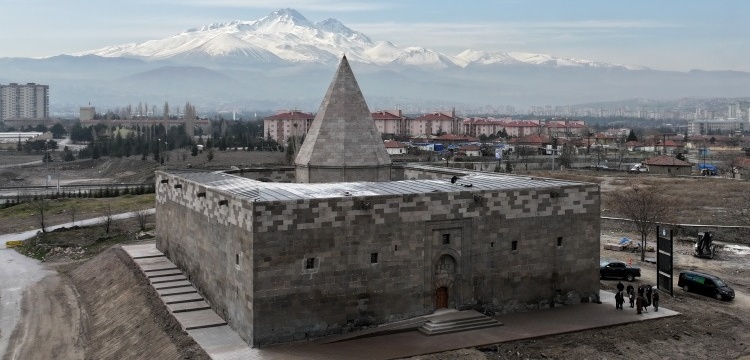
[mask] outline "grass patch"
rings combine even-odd
[[[85,260],[99,254],[111,246],[140,240],[152,236],[138,231],[138,224],[133,218],[114,222],[109,233],[105,232],[104,226],[100,224],[84,227],[61,228],[51,232],[39,233],[32,238],[25,241],[24,245],[17,248],[19,252],[27,256],[43,261],[50,261],[54,260],[71,261]]]
[[[155,194],[129,195],[110,198],[65,198],[45,200],[45,226],[49,226],[72,222],[75,216],[75,221],[106,215],[109,206],[113,214],[128,212],[144,209],[153,208],[155,204]],[[0,210],[0,231],[4,233],[11,233],[42,228],[38,218],[39,212],[35,203],[24,203]]]

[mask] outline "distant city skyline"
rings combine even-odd
[[[661,70],[687,71],[693,69],[750,71],[750,64],[746,60],[750,54],[750,24],[746,20],[750,3],[739,1],[616,1],[576,0],[566,1],[544,0],[504,0],[461,2],[440,0],[407,2],[391,0],[367,1],[324,0],[274,2],[254,0],[139,0],[106,2],[86,0],[69,2],[0,0],[0,57],[44,57],[67,54],[109,46],[164,38],[194,27],[235,20],[249,21],[259,19],[279,8],[293,8],[314,22],[335,18],[354,30],[362,32],[374,41],[385,40],[400,46],[417,46],[429,48],[453,56],[467,49],[497,52],[529,52],[631,65],[639,65]]]

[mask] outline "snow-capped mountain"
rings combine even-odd
[[[312,112],[316,109],[341,56],[345,54],[354,68],[359,83],[372,109],[410,106],[420,112],[467,104],[494,105],[571,104],[631,98],[730,97],[746,96],[750,83],[750,73],[710,71],[672,72],[658,71],[640,67],[530,53],[467,50],[453,56],[428,48],[395,44],[384,39],[373,40],[334,19],[312,22],[293,9],[281,9],[255,21],[238,20],[196,27],[166,38],[108,47],[76,54],[37,59],[0,57],[0,78],[5,82],[36,82],[50,85],[50,102],[52,109],[63,104],[76,110],[80,104],[91,103],[100,106],[117,106],[144,101],[151,103],[188,101],[206,109],[224,107],[265,109],[298,108]]]
[[[407,47],[403,48],[386,41],[374,42],[364,34],[350,29],[338,20],[330,18],[315,24],[293,9],[280,9],[259,20],[249,21],[238,20],[225,23],[217,23],[187,30],[174,36],[163,39],[146,41],[140,44],[126,44],[78,53],[73,55],[96,55],[106,57],[126,57],[150,60],[180,59],[185,61],[191,58],[220,60],[228,58],[243,59],[250,63],[308,62],[315,63],[329,63],[337,61],[342,54],[347,54],[348,60],[378,65],[413,66],[433,70],[457,67],[495,65],[516,65],[523,64],[550,67],[596,67],[600,68],[623,67],[619,65],[571,58],[557,58],[544,54],[490,52],[467,50],[454,57],[433,50],[420,47]]]

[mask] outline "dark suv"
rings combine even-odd
[[[731,288],[719,278],[715,276],[707,274],[691,271],[682,271],[679,276],[678,284],[684,291],[697,293],[713,297],[718,300],[732,300],[735,296],[734,290]]]

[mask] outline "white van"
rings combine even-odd
[[[647,166],[642,164],[636,164],[630,168],[629,172],[633,172],[638,173],[643,172],[647,172],[649,171]]]

